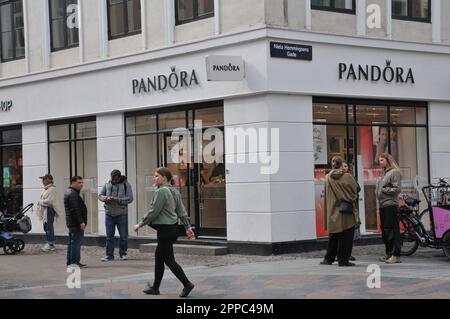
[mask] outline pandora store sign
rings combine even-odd
[[[392,65],[392,60],[386,60],[386,66],[353,64],[339,63],[339,79],[342,80],[367,81],[377,82],[382,81],[389,83],[409,84],[415,84],[415,80],[412,68],[405,68]]]
[[[158,92],[163,92],[169,90],[174,90],[182,88],[188,88],[199,84],[198,76],[195,70],[187,71],[180,71],[175,68],[177,67],[170,67],[171,72],[167,74],[161,74],[139,79],[133,79],[132,84],[133,94],[140,94]]]

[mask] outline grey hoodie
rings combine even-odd
[[[388,168],[384,173],[378,182],[376,192],[379,203],[380,208],[391,206],[399,207],[399,201],[398,196],[401,191],[401,174],[398,169]]]
[[[104,206],[106,214],[112,216],[118,216],[128,214],[128,206],[133,200],[133,194],[131,185],[127,182],[127,178],[124,176],[122,176],[118,184],[114,185],[109,181],[104,185],[100,194],[99,195],[99,200],[105,203]],[[106,198],[110,196],[119,198],[119,203],[106,203]]]

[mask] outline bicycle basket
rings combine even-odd
[[[25,234],[31,231],[32,227],[31,219],[27,216],[23,216],[18,222],[18,225],[21,232]]]
[[[426,198],[426,200],[432,205],[430,206],[439,207],[450,207],[450,187],[446,186],[437,186],[433,187],[428,187],[424,188],[424,194]]]

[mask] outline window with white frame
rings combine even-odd
[[[312,0],[311,3],[311,8],[317,10],[331,11],[345,13],[349,13],[353,14],[357,11],[355,11],[356,5],[356,1],[354,0]]]
[[[77,7],[78,0],[49,0],[51,43],[51,47],[52,51],[55,51],[78,46],[79,44],[79,37],[77,21],[77,16],[78,12]]]
[[[393,19],[409,20],[423,22],[431,22],[431,0],[392,0],[392,15]]]
[[[214,0],[175,0],[175,8],[176,24],[178,25],[214,16]]]
[[[22,0],[0,0],[0,32],[1,54],[1,61],[4,62],[24,58],[25,56],[24,22],[23,17],[23,5]]]
[[[108,14],[108,28],[109,40],[118,38],[137,34],[141,33],[141,0],[107,0]]]

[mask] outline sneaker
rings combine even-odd
[[[346,262],[344,263],[339,263],[339,267],[350,267],[355,266],[355,264],[350,262]]]
[[[88,266],[86,264],[78,263],[78,266],[81,268],[85,268]]]
[[[400,257],[396,256],[392,256],[384,262],[387,264],[392,264],[401,263]]]
[[[120,256],[120,259],[124,261],[128,260],[128,259],[127,255],[122,255],[124,256]]]
[[[106,256],[102,258],[101,259],[102,262],[107,262],[112,261],[115,259],[112,257],[113,258]]]
[[[319,263],[321,264],[319,265],[331,265],[334,263],[329,261],[325,259]]]
[[[356,258],[352,256],[350,256],[349,261],[356,261]]]
[[[384,257],[380,257],[379,260],[379,261],[384,262],[385,262],[392,256],[382,256]]]
[[[54,246],[47,243],[47,244],[44,245],[41,249],[41,251],[46,252],[48,252],[56,250],[56,248]]]

